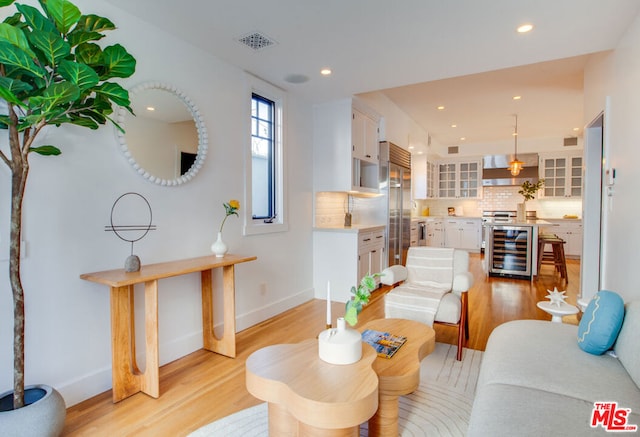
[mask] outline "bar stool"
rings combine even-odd
[[[568,278],[564,248],[565,241],[554,234],[541,234],[538,239],[538,273],[539,275],[542,264],[550,264],[554,265],[556,270],[560,273],[561,277],[568,283]],[[547,244],[551,244],[552,252],[545,252],[545,248]]]

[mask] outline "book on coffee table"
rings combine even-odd
[[[380,357],[391,358],[403,344],[407,341],[407,337],[394,335],[388,332],[384,332],[375,330],[367,329],[362,334],[362,341],[363,341],[372,346]]]

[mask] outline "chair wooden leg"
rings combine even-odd
[[[460,298],[461,296],[461,314],[459,324],[458,333],[458,337],[457,354],[456,359],[460,362],[462,359],[462,354],[463,348],[465,344],[465,336],[468,340],[468,325],[467,321],[468,313],[468,292],[462,292]]]

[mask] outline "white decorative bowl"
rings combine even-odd
[[[319,358],[327,363],[343,365],[352,364],[360,360],[362,355],[361,333],[346,326],[344,318],[338,318],[337,324],[337,328],[328,329],[321,332],[318,338],[319,346]]]

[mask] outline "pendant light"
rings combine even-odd
[[[511,175],[516,176],[520,173],[521,169],[523,168],[524,162],[518,160],[517,155],[518,131],[518,118],[517,114],[514,115],[515,119],[514,142],[514,159],[510,163],[509,168]]]

